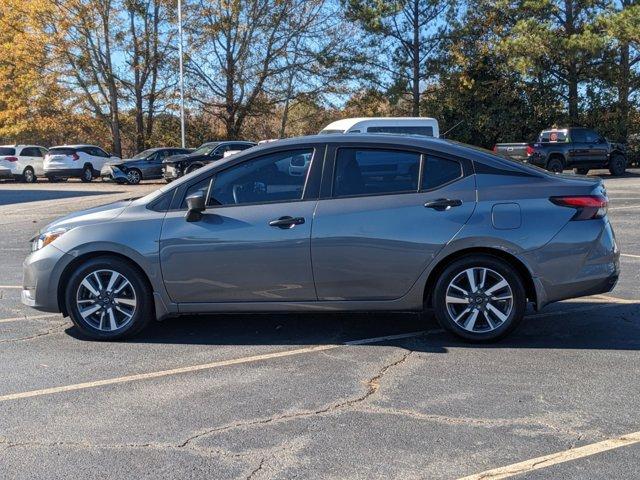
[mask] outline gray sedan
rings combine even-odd
[[[523,317],[527,303],[538,309],[557,300],[611,291],[619,276],[619,252],[607,214],[607,194],[600,179],[554,174],[496,156],[490,152],[444,140],[373,134],[344,135],[303,137],[265,144],[198,170],[142,198],[110,204],[62,218],[45,227],[33,241],[33,252],[24,262],[23,302],[37,309],[67,315],[85,336],[100,339],[118,339],[137,333],[152,320],[186,314],[224,312],[414,311],[432,309],[443,328],[470,341],[493,341],[513,330]]]
[[[164,160],[169,157],[189,154],[192,150],[181,148],[153,148],[142,151],[130,159],[106,163],[100,172],[102,179],[106,181],[110,180],[120,183],[138,184],[142,180],[158,179],[163,177],[162,167]]]

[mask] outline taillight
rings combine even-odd
[[[573,220],[584,220],[601,218],[605,216],[607,212],[608,198],[602,195],[584,195],[582,196],[558,196],[550,197],[550,201],[557,205],[565,207],[573,208],[577,210],[576,214],[573,218]]]
[[[79,155],[77,153],[73,153],[71,156],[73,161],[77,161],[79,159]]]
[[[526,155],[528,156],[532,156],[534,152],[534,148],[530,145],[527,145],[526,150]]]
[[[4,160],[11,162],[15,162],[18,161],[18,158],[14,156],[8,156],[4,157]]]
[[[497,145],[494,145],[493,150],[492,148],[493,152],[497,153],[498,152],[498,148]]]

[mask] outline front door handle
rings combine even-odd
[[[441,198],[436,200],[425,203],[424,205],[426,208],[430,208],[439,211],[444,211],[449,209],[453,207],[457,207],[463,204],[462,200],[458,199],[451,199]]]
[[[277,227],[283,229],[288,229],[292,228],[297,225],[305,224],[305,219],[302,217],[298,217],[284,216],[275,220],[269,221],[269,225],[273,227]]]

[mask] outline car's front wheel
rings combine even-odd
[[[619,154],[615,154],[611,157],[609,172],[610,170],[611,175],[616,176],[621,176],[625,174],[627,163],[626,159],[623,155]]]
[[[105,256],[91,259],[81,265],[72,273],[66,286],[65,297],[67,311],[72,321],[84,336],[100,340],[116,340],[135,335],[147,325],[153,316],[152,295],[142,274],[128,263],[116,257]]]
[[[132,169],[127,172],[127,180],[129,184],[135,185],[139,184],[142,179],[142,175],[140,171],[136,169]]]
[[[436,283],[433,300],[433,304],[436,316],[443,328],[468,341],[477,342],[495,341],[511,332],[523,318],[526,306],[526,295],[522,280],[516,270],[504,260],[488,255],[470,255],[454,262],[445,269]]]

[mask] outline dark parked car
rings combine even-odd
[[[111,180],[122,183],[138,184],[141,180],[158,179],[163,177],[163,160],[172,156],[189,154],[193,150],[180,148],[152,148],[141,152],[129,159],[113,162],[107,162],[101,170],[101,176],[103,180]]]
[[[608,200],[601,178],[557,175],[462,144],[425,137],[365,134],[303,136],[265,144],[204,167],[142,198],[118,202],[69,215],[48,225],[34,239],[31,255],[24,262],[22,302],[37,309],[69,315],[81,333],[97,339],[116,339],[135,334],[151,321],[177,315],[219,312],[280,312],[421,311],[431,307],[444,328],[471,341],[492,341],[507,334],[523,319],[528,302],[538,309],[557,300],[607,292],[615,286],[619,273],[619,250],[606,212]]]
[[[608,168],[612,175],[624,175],[627,165],[627,161],[624,147],[620,144],[610,142],[593,130],[584,128],[572,127],[574,128],[552,129],[542,131],[535,143],[521,143],[497,144],[494,148],[494,152],[541,167],[553,172],[561,172],[566,169],[574,168],[575,173],[586,175],[590,169]]]
[[[182,155],[178,157],[170,157],[164,160],[163,165],[163,175],[166,181],[170,182],[184,175],[200,168],[207,164],[224,158],[225,152],[232,151],[242,151],[257,145],[253,142],[243,141],[222,141],[218,142],[211,142],[205,143],[188,155]]]

